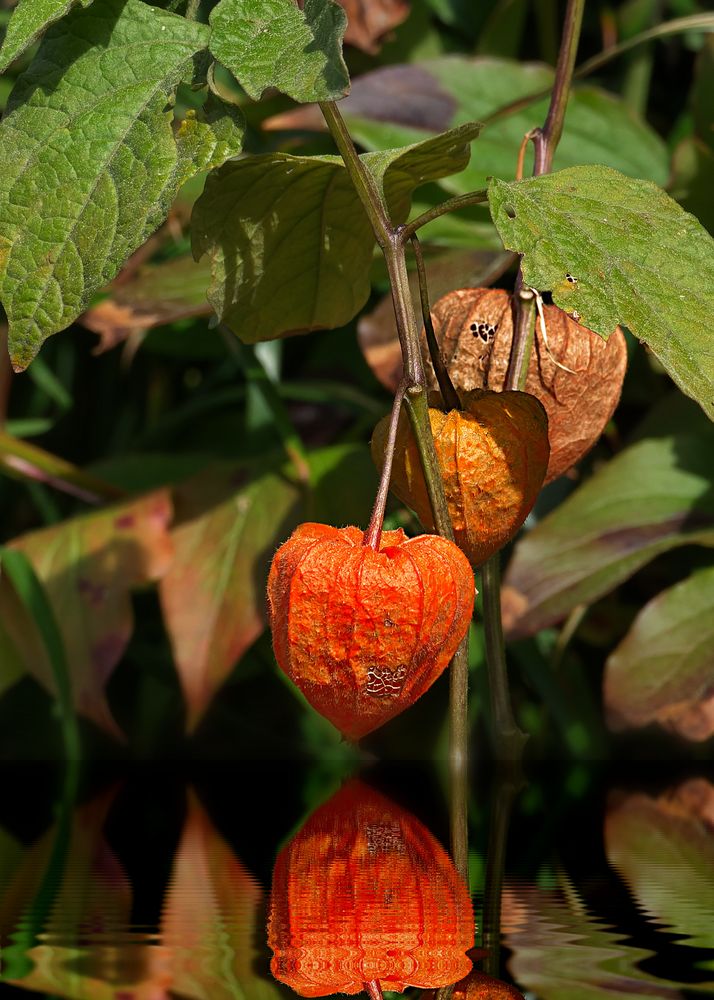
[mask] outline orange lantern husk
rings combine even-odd
[[[276,659],[282,670],[296,683],[311,704],[349,739],[356,740],[387,722],[419,698],[444,670],[470,625],[475,593],[473,574],[465,555],[451,542],[433,535],[408,539],[401,530],[383,532],[378,551],[363,543],[363,532],[356,527],[336,528],[311,522],[300,526],[274,556],[268,580],[269,613]]]
[[[515,535],[532,508],[544,481],[549,457],[548,423],[544,407],[533,395],[518,391],[496,392],[477,390],[462,396],[463,409],[445,412],[436,408],[429,408],[431,428],[456,542],[474,566],[478,566],[500,549]],[[399,422],[390,489],[413,509],[426,529],[433,530],[433,515],[417,446],[408,422],[402,414]],[[384,419],[376,426],[372,441],[372,456],[381,469],[388,422]]]
[[[361,993],[368,983],[377,983],[382,990],[402,992],[406,987],[435,988],[460,980],[472,967],[466,953],[473,944],[474,926],[470,895],[444,849],[416,818],[359,781],[353,781],[313,814],[302,829],[279,854],[274,870],[268,931],[273,975],[303,997],[318,997],[338,993]]]

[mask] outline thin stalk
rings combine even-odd
[[[364,983],[364,988],[371,1000],[384,1000],[383,994],[378,980]]]
[[[425,265],[420,243],[416,235],[412,235],[411,241],[415,259],[419,286],[422,315],[431,360],[445,407],[449,410],[461,408],[460,400],[450,377],[438,344],[432,322]]]
[[[305,486],[309,485],[311,473],[306,451],[301,439],[293,424],[277,389],[261,361],[252,347],[241,343],[226,326],[221,325],[220,330],[227,348],[240,361],[248,385],[253,386],[269,412],[275,429],[280,438],[285,453],[292,465],[299,483]]]
[[[415,434],[415,440],[422,464],[425,482],[431,505],[435,528],[438,534],[454,542],[454,535],[439,469],[432,435]],[[404,400],[413,429],[421,426],[424,420],[428,421],[428,406],[424,387],[409,387]]]
[[[70,463],[40,448],[0,431],[0,468],[17,477],[42,482],[92,505],[108,501],[115,501],[126,497],[124,491],[113,485],[95,477]]]
[[[406,383],[403,379],[397,388],[394,399],[383,459],[383,466],[379,486],[368,527],[364,534],[362,544],[371,548],[375,551],[379,551],[392,468],[401,406],[406,388]]]
[[[426,211],[410,222],[404,225],[401,230],[402,239],[405,242],[411,238],[417,230],[445,214],[453,212],[465,207],[469,207],[476,204],[488,202],[488,192],[485,188],[476,191],[453,197]]]
[[[535,176],[549,172],[551,168],[554,153],[561,136],[572,81],[582,22],[585,0],[568,0],[554,84],[549,109],[544,126],[534,137],[536,151]]]
[[[500,556],[497,552],[482,567],[486,654],[491,702],[492,745],[497,756],[511,760],[519,756],[527,739],[515,722],[509,693],[500,601],[501,576],[500,571]],[[561,135],[570,91],[580,35],[585,0],[568,0],[555,77],[548,112],[543,127],[532,130],[528,137],[533,142],[535,151],[534,176],[549,172]],[[525,284],[520,266],[514,288],[514,333],[505,386],[507,390],[522,388],[525,384],[533,341],[535,320],[535,302],[533,294]]]
[[[509,690],[502,624],[500,594],[501,586],[500,557],[497,552],[481,567],[484,613],[484,627],[486,658],[491,706],[491,735],[493,748],[499,760],[512,760],[519,758],[528,738],[518,727],[514,717]]]

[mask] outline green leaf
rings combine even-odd
[[[367,300],[370,288],[369,274],[375,243],[371,226],[341,160],[335,157],[312,157],[273,153],[230,162],[210,175],[191,219],[195,259],[210,254],[213,277],[209,298],[219,316],[245,342],[250,343],[322,327],[333,328],[347,323]],[[470,142],[478,133],[479,126],[471,124],[409,147],[364,155],[364,161],[382,188],[395,223],[404,221],[408,213],[411,193],[417,186],[462,168],[468,160]]]
[[[494,179],[488,189],[492,216],[506,247],[523,254],[523,274],[528,285],[551,290],[555,304],[571,313],[577,313],[582,324],[607,337],[618,323],[624,323],[638,338],[650,346],[679,387],[699,402],[710,418],[714,416],[714,350],[710,333],[714,304],[714,241],[693,216],[684,212],[667,194],[649,182],[633,180],[606,167],[579,167],[510,184]]]
[[[136,0],[105,0],[85,10],[76,10],[48,31],[32,64],[19,80],[0,128],[0,149],[6,166],[0,178],[0,293],[10,321],[10,351],[15,367],[21,369],[31,361],[46,337],[64,328],[82,312],[94,292],[114,277],[123,262],[163,220],[180,185],[196,172],[216,165],[240,150],[241,130],[235,123],[235,112],[210,105],[205,122],[189,115],[174,135],[171,112],[166,109],[181,78],[192,72],[197,53],[207,45],[208,28]]]
[[[607,660],[605,679],[605,701],[613,723],[617,728],[646,725],[654,721],[662,723],[688,739],[706,740],[714,733],[714,713],[711,709],[714,656],[714,567],[696,573],[651,600],[639,614],[628,634]]]
[[[553,70],[540,64],[525,64],[503,59],[451,55],[410,65],[385,67],[356,79],[341,108],[356,141],[368,149],[412,143],[424,137],[424,132],[442,131],[466,121],[485,121],[475,156],[465,171],[442,182],[442,186],[456,195],[485,187],[489,176],[514,179],[518,148],[525,133],[545,120],[549,103],[546,97],[489,121],[490,116],[511,103],[551,88],[554,77]],[[576,85],[568,103],[563,136],[555,155],[555,170],[592,162],[608,165],[624,173],[666,184],[669,170],[667,147],[658,135],[618,98],[599,88]],[[526,170],[528,174],[531,152],[527,153]]]
[[[78,2],[84,7],[89,6],[93,0],[19,0],[12,14],[0,51],[0,73],[4,72],[40,35],[45,29],[68,13]]]
[[[516,614],[508,630],[512,638],[531,634],[564,618],[576,605],[592,602],[615,587],[657,555],[675,547],[695,543],[714,547],[714,494],[711,488],[711,456],[714,450],[714,427],[701,418],[703,426],[678,435],[643,441],[622,451],[518,542],[505,578]]]
[[[347,23],[345,12],[334,0],[305,0],[304,12],[291,0],[221,0],[211,14],[211,51],[234,75],[253,99],[259,100],[264,90],[272,86],[301,103],[337,100],[345,94],[349,85],[349,75],[342,56],[342,41]]]

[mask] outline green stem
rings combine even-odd
[[[554,154],[561,136],[572,81],[582,22],[585,0],[568,0],[554,84],[548,113],[542,130],[537,130],[534,138],[535,150],[535,160],[534,175],[536,176],[550,171]]]
[[[375,500],[369,524],[364,534],[362,544],[371,548],[375,551],[379,551],[392,468],[401,406],[406,388],[406,384],[403,380],[396,390],[390,419],[390,423],[383,458],[383,464],[378,491]]]
[[[299,483],[305,486],[310,484],[311,473],[306,451],[276,387],[252,346],[241,343],[229,329],[221,325],[221,333],[230,352],[239,359],[247,382],[256,390],[270,414],[275,429],[281,441],[284,450],[292,465]]]
[[[505,761],[519,758],[528,737],[518,728],[514,717],[509,690],[501,614],[500,592],[501,588],[500,563],[500,554],[496,553],[481,567],[484,613],[484,627],[487,669],[489,682],[491,738],[496,757]]]
[[[408,229],[403,226],[393,227],[385,204],[375,181],[357,154],[346,126],[336,105],[331,102],[319,104],[327,125],[374,230],[375,236],[383,252],[391,286],[397,328],[402,354],[406,390],[404,398],[421,461],[437,532],[453,542],[454,537],[430,424],[418,330],[411,299],[405,254]],[[467,656],[455,656],[451,666],[451,686],[460,696],[450,698],[450,753],[456,766],[466,766],[468,751],[467,735],[468,731],[467,699],[464,694],[468,683]]]
[[[492,747],[499,758],[514,759],[520,755],[527,738],[516,725],[509,693],[500,601],[501,578],[500,556],[497,552],[482,567],[486,654],[491,704]],[[580,35],[585,0],[568,0],[555,77],[548,113],[543,127],[535,129],[529,134],[535,149],[534,175],[540,175],[550,170],[557,145],[561,136],[573,75]],[[520,389],[525,385],[534,336],[535,316],[534,294],[526,287],[520,267],[514,288],[514,333],[505,386],[506,390]]]
[[[445,407],[449,410],[461,408],[460,400],[450,377],[439,347],[432,322],[425,265],[420,243],[416,235],[412,235],[411,241],[415,259],[419,286],[422,315],[431,361]]]
[[[99,504],[106,501],[115,501],[126,497],[124,491],[87,473],[70,463],[33,445],[0,431],[0,466],[9,474],[19,478],[42,482],[85,502],[92,504]]]
[[[426,211],[410,222],[404,225],[401,230],[402,239],[405,242],[411,238],[417,230],[445,214],[453,212],[465,207],[488,202],[488,192],[485,188],[476,191],[453,197]]]

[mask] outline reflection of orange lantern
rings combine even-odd
[[[462,981],[456,984],[452,996],[452,1000],[523,1000],[523,995],[513,986],[503,981],[490,976],[480,971],[473,971]],[[422,996],[422,1000],[437,1000],[436,995],[431,993]]]
[[[336,993],[356,994],[364,990],[379,998],[381,989],[401,992],[408,986],[423,988],[446,986],[462,978],[472,966],[465,953],[473,945],[474,927],[470,896],[445,850],[417,819],[357,780],[348,784],[324,806],[317,810],[277,858],[274,872],[269,923],[269,943],[274,953],[270,967],[275,977],[303,996],[318,997]]]

